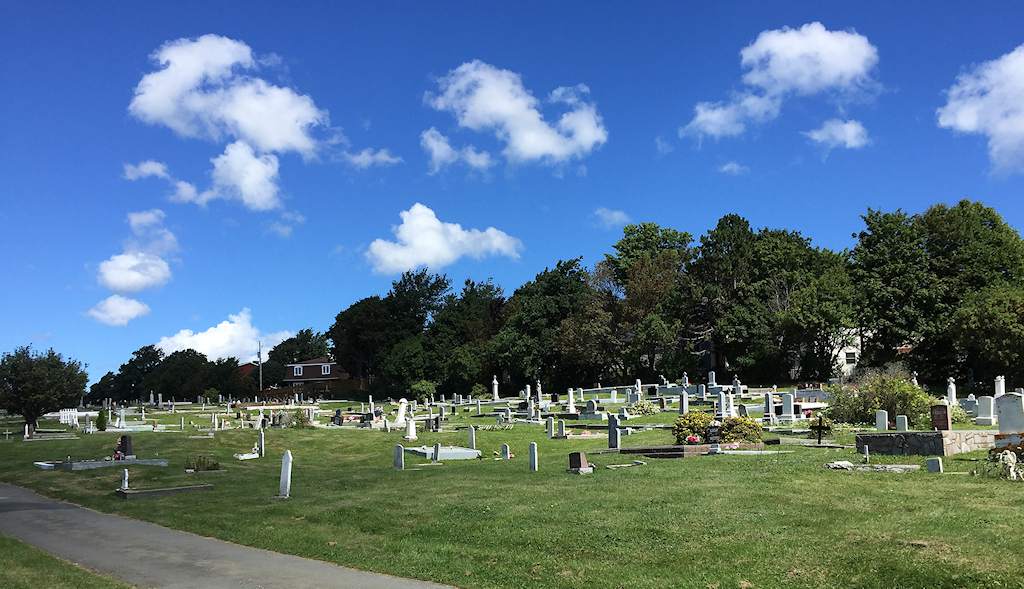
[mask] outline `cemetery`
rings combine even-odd
[[[1021,578],[1024,566],[1014,557],[1016,531],[1024,529],[1024,514],[1006,507],[1024,500],[1016,459],[1024,432],[1024,396],[993,387],[992,399],[961,399],[969,422],[952,425],[948,404],[933,405],[930,423],[878,414],[874,426],[839,426],[817,416],[828,407],[829,391],[761,389],[715,382],[713,372],[707,382],[570,389],[564,394],[546,395],[538,382],[517,392],[480,399],[396,399],[265,404],[230,400],[61,411],[40,422],[77,436],[24,444],[20,435],[0,445],[0,480],[91,508],[236,542],[368,570],[464,587],[693,586],[833,586],[827,579],[858,579],[842,586],[884,587],[986,586]],[[93,421],[100,411],[110,411],[112,427],[99,431]],[[197,457],[231,466],[202,472]],[[215,485],[193,479],[200,472],[219,473]],[[964,518],[978,523],[965,527],[948,525]],[[811,549],[824,545],[841,547],[837,552]]]

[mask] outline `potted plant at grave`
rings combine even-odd
[[[700,443],[700,439],[699,436],[695,435],[688,435],[685,440],[688,445],[695,445]]]

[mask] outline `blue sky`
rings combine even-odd
[[[337,313],[363,297],[385,293],[403,269],[429,267],[454,281],[493,279],[509,293],[558,260],[581,256],[588,267],[610,252],[625,223],[651,221],[700,236],[724,214],[739,213],[755,226],[798,230],[820,247],[851,248],[868,207],[917,213],[935,203],[971,198],[993,207],[1015,228],[1024,225],[1021,196],[1024,149],[1024,7],[1021,3],[621,2],[129,3],[9,2],[0,6],[0,272],[0,351],[30,344],[87,362],[92,381],[117,367],[141,346],[195,347],[211,356],[253,357],[258,339],[271,344],[303,328],[327,329]]]

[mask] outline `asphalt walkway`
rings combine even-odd
[[[0,533],[13,537],[89,569],[141,587],[165,589],[317,589],[321,588],[370,589],[439,589],[441,585],[349,569],[327,563],[224,542],[117,516],[104,514],[74,505],[48,499],[22,488],[0,484]]]

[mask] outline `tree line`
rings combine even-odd
[[[466,280],[457,291],[447,276],[424,270],[405,272],[385,295],[365,297],[341,311],[323,333],[307,328],[272,349],[263,367],[264,388],[283,384],[285,364],[327,356],[374,391],[401,393],[428,387],[444,395],[482,393],[496,374],[507,392],[540,380],[550,391],[601,383],[654,382],[660,379],[703,378],[709,369],[754,384],[823,381],[840,373],[839,348],[859,340],[859,366],[879,367],[898,362],[918,373],[920,382],[938,385],[950,376],[984,382],[1002,373],[1012,380],[1024,377],[1024,242],[993,208],[965,199],[953,207],[938,203],[919,214],[868,210],[853,249],[836,252],[814,246],[796,230],[753,228],[741,215],[727,214],[700,237],[653,223],[630,224],[605,258],[588,269],[577,259],[559,261],[508,295],[494,282]],[[257,391],[256,374],[242,379],[235,359],[210,361],[192,349],[164,356],[153,345],[137,350],[129,361],[94,385],[90,397],[128,400],[163,391],[164,397],[193,398],[211,389],[237,398]]]

